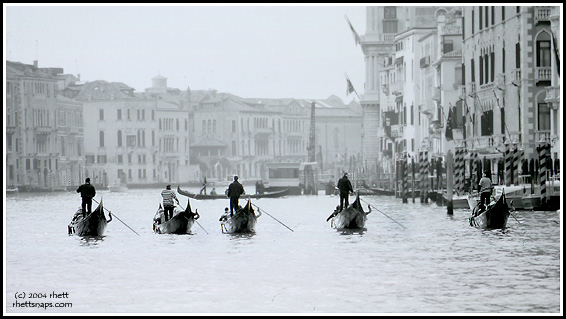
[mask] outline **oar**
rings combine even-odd
[[[194,222],[198,224],[196,225],[199,225],[205,232],[205,233],[209,234],[208,233],[204,227],[195,219],[194,218]],[[185,209],[179,204],[178,203],[179,207],[181,207],[184,211]],[[185,217],[185,218],[189,219],[186,217]]]
[[[513,215],[515,214],[513,214],[510,212],[509,212],[512,217],[521,225],[524,225]]]
[[[364,201],[364,202],[369,205],[381,213],[385,216],[392,220],[396,223],[400,225],[401,226],[406,229],[407,228],[403,226],[403,225],[396,221],[392,218],[387,215],[377,208],[366,201],[362,199],[360,200]]]
[[[139,234],[129,226],[125,223],[117,216],[116,215],[115,213],[111,213],[111,211],[107,209],[103,206],[104,209],[107,210],[108,213],[115,217],[127,227],[139,236]],[[93,197],[93,201],[95,201],[98,205],[99,203],[94,199]]]
[[[271,217],[278,222],[293,232],[295,231],[293,230],[274,217],[270,214],[264,210],[263,209],[263,213],[265,213],[269,216]],[[259,210],[260,210],[260,207],[253,203],[250,203],[254,206]]]

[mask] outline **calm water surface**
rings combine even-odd
[[[362,232],[341,232],[331,228],[326,220],[340,200],[334,196],[299,196],[252,200],[266,212],[258,220],[255,234],[241,235],[222,234],[218,219],[230,201],[224,200],[191,201],[191,207],[202,215],[189,235],[159,235],[152,232],[152,218],[161,200],[160,189],[134,190],[124,193],[98,192],[96,200],[103,199],[104,206],[140,235],[135,233],[115,218],[108,226],[103,238],[84,238],[67,235],[67,225],[81,202],[78,193],[15,194],[5,197],[5,308],[8,313],[352,313],[562,313],[561,294],[561,220],[556,212],[517,211],[505,230],[481,230],[470,227],[468,221],[469,211],[456,209],[451,217],[445,209],[434,204],[424,205],[410,199],[408,205],[393,197],[369,196],[361,198],[375,206]],[[15,302],[69,303],[66,308],[16,307]],[[54,292],[67,296],[57,299],[49,295]],[[184,208],[188,198],[178,195]],[[267,214],[269,214],[293,230],[289,230]],[[28,294],[38,294],[34,300]]]

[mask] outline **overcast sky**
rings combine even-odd
[[[334,94],[347,103],[356,98],[355,94],[346,95],[347,84],[345,74],[350,78],[357,92],[362,95],[365,75],[363,51],[356,43],[344,16],[347,16],[360,36],[365,33],[366,6],[362,5],[339,5],[331,3],[314,5],[258,4],[231,6],[210,4],[183,6],[153,6],[63,5],[53,6],[4,4],[4,56],[7,60],[29,64],[38,59],[39,67],[63,67],[65,73],[80,74],[81,81],[105,80],[112,82],[123,82],[140,92],[152,85],[152,78],[160,74],[168,79],[167,86],[184,90],[214,89],[248,98],[325,98]]]

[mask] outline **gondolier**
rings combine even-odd
[[[179,204],[179,202],[174,191],[171,190],[171,185],[167,185],[165,189],[161,192],[161,196],[163,197],[163,204],[165,222],[166,221],[173,217],[174,209],[175,205],[174,200]]]
[[[88,208],[88,213],[89,215],[92,211],[92,198],[94,198],[96,194],[96,191],[94,186],[90,184],[90,178],[86,178],[85,182],[86,183],[78,187],[77,192],[77,193],[81,193],[82,203],[81,205],[83,214],[86,214]]]
[[[238,204],[239,198],[245,191],[242,185],[238,181],[238,176],[234,176],[234,180],[229,186],[227,193],[227,195],[230,199],[230,214],[232,215],[234,211],[238,208]]]
[[[348,174],[349,173],[345,172],[342,178],[340,178],[337,184],[338,190],[339,188],[340,202],[340,210],[343,210],[344,208],[348,208],[349,204],[349,195],[354,193],[353,192],[353,188],[351,183],[349,179],[348,178]]]
[[[480,180],[478,186],[479,184],[480,194],[480,207],[486,208],[489,205],[493,188],[491,180],[488,176],[487,178],[487,174],[484,170],[483,175],[483,176]]]

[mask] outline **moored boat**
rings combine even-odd
[[[159,207],[153,219],[153,229],[155,233],[162,234],[189,234],[192,227],[195,222],[200,216],[197,209],[193,214],[189,203],[187,204],[187,208],[183,210],[176,208],[173,213],[173,217],[165,222],[164,210],[160,202]]]
[[[195,199],[199,200],[218,199],[227,199],[228,197],[224,194],[210,195],[212,194],[195,194],[188,191],[182,189],[178,185],[177,192],[182,195]],[[245,196],[256,199],[263,198],[276,198],[285,196],[289,194],[289,190],[290,189],[286,188],[278,191],[270,192],[266,192],[262,194],[255,194],[245,195]]]
[[[128,191],[128,188],[126,184],[119,181],[117,181],[111,185],[108,186],[108,190],[109,190],[112,192],[124,192]]]
[[[110,219],[107,220],[104,214],[103,209],[103,204],[101,199],[98,207],[89,214],[87,215],[83,214],[82,208],[79,208],[76,213],[75,213],[71,222],[68,226],[68,234],[70,235],[75,234],[81,236],[103,236],[108,223],[112,220],[112,213],[109,214]]]
[[[362,207],[360,199],[358,194],[355,201],[350,205],[346,208],[339,212],[334,212],[327,220],[331,220],[331,227],[338,229],[361,229],[365,227],[365,223],[367,219],[367,215],[371,212],[371,207],[368,205],[369,212],[365,212]]]
[[[261,216],[261,212],[258,210],[259,215],[256,215],[251,203],[249,198],[246,205],[236,210],[236,212],[231,216],[227,214],[222,215],[220,219],[222,232],[225,233],[247,233],[254,232],[257,219]]]
[[[508,204],[506,198],[505,192],[501,192],[501,195],[497,198],[495,202],[491,202],[485,209],[480,208],[479,202],[473,209],[472,215],[469,219],[470,226],[476,227],[482,229],[496,229],[505,228],[510,214],[510,209]]]

